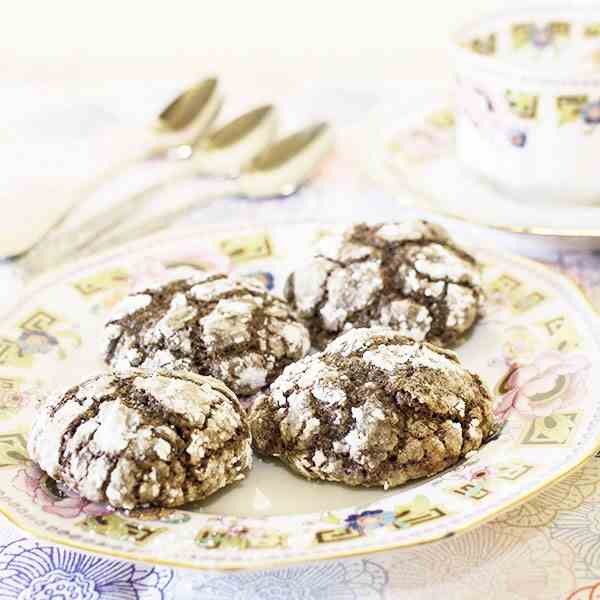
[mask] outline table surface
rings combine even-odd
[[[30,538],[0,517],[0,600],[43,597],[36,595],[51,589],[58,598],[62,585],[81,594],[72,598],[92,599],[233,598],[274,600],[280,598],[335,599],[420,598],[585,599],[600,598],[600,457],[595,457],[577,471],[525,504],[462,536],[422,547],[261,572],[235,573],[193,572],[129,563],[84,554]],[[12,112],[0,152],[9,169],[22,175],[10,179],[11,189],[36,210],[43,210],[48,197],[30,196],[22,186],[24,177],[34,172],[37,185],[43,185],[46,177],[75,177],[111,160],[111,142],[132,126],[139,127],[181,82],[141,82],[105,83],[66,97],[63,89],[44,88],[44,104],[38,105],[40,90],[32,86],[19,86],[5,90],[5,100],[20,110]],[[317,116],[334,121],[340,134],[334,158],[328,162],[314,183],[297,196],[284,201],[253,204],[232,199],[193,215],[186,223],[290,221],[401,217],[402,212],[397,203],[360,172],[353,155],[350,132],[379,104],[406,94],[404,90],[306,86],[282,93],[276,89],[260,91],[276,98],[284,109],[281,120],[288,129]],[[594,298],[600,298],[600,253],[557,251],[546,245],[535,253],[579,280]],[[125,191],[155,176],[155,168],[148,168],[111,188],[72,216],[72,222]],[[21,284],[18,272],[10,261],[0,262],[0,309],[17,298]],[[523,251],[518,237],[486,233],[485,241],[515,252]],[[242,102],[227,104],[231,114],[257,99],[250,94]],[[10,210],[10,203],[3,202],[3,211]],[[171,202],[171,195],[157,204]]]

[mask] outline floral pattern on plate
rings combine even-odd
[[[85,501],[53,482],[27,461],[25,441],[35,402],[11,403],[11,416],[0,423],[0,507],[22,525],[54,540],[136,560],[173,561],[172,548],[177,547],[177,564],[188,567],[253,567],[285,561],[313,560],[390,547],[418,544],[462,531],[495,515],[560,477],[593,453],[600,436],[600,407],[586,401],[586,385],[592,392],[600,387],[599,375],[590,365],[600,347],[597,319],[576,289],[555,273],[519,259],[478,251],[484,270],[484,285],[491,297],[490,311],[467,343],[458,350],[463,361],[496,387],[497,409],[507,422],[497,437],[461,465],[431,479],[389,491],[351,489],[301,480],[282,467],[258,465],[244,482],[189,510],[120,513]],[[1,364],[0,380],[13,382],[9,390],[68,385],[94,369],[103,368],[97,340],[114,297],[151,278],[187,274],[190,268],[216,268],[259,279],[278,294],[292,266],[302,261],[316,242],[340,227],[316,225],[280,226],[235,232],[210,228],[135,243],[116,257],[98,258],[41,282],[0,323],[0,338],[15,337],[15,331],[43,331],[58,338],[62,332],[76,332],[77,351],[34,353],[35,360]],[[516,331],[531,329],[535,343],[516,346]]]

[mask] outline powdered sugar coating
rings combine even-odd
[[[286,288],[286,297],[310,329],[316,346],[322,347],[340,333],[354,327],[387,326],[418,340],[427,340],[449,346],[459,343],[476,322],[481,312],[484,297],[480,282],[479,270],[475,259],[452,242],[444,228],[421,220],[408,220],[403,222],[372,225],[359,224],[351,227],[342,236],[332,236],[323,240],[315,257],[290,276]]]
[[[143,307],[133,312],[117,309],[117,318],[111,317],[107,324],[107,343],[106,360],[112,366],[121,370],[128,367],[183,369],[214,376],[222,380],[241,396],[254,394],[275,378],[287,364],[304,356],[309,351],[310,343],[308,331],[294,316],[287,304],[253,281],[239,279],[221,274],[204,274],[185,280],[170,281],[163,286],[145,290],[142,295],[150,299]],[[132,301],[126,298],[125,305],[132,307]]]
[[[392,487],[410,480],[439,472],[480,446],[496,429],[489,393],[478,377],[461,366],[455,353],[403,336],[389,327],[356,328],[340,336],[321,353],[311,355],[286,368],[267,393],[260,394],[251,412],[250,424],[255,446],[260,453],[279,457],[297,471],[308,478],[343,482],[352,485]]]
[[[148,294],[137,293],[129,296],[122,301],[115,310],[114,317],[116,319],[122,318],[135,312],[149,305],[151,301],[151,297]]]
[[[51,398],[42,406],[31,431],[28,444],[29,455],[49,474],[92,502],[109,502],[114,507],[129,509],[145,505],[174,506],[203,498],[245,475],[252,463],[251,440],[245,414],[233,393],[218,380],[189,373],[161,371],[155,373],[134,369],[126,373],[113,372],[97,376]]]

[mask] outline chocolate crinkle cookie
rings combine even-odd
[[[99,375],[49,399],[41,408],[29,437],[28,452],[46,473],[87,499],[96,502],[107,502],[117,508],[130,509],[143,506],[170,507],[201,499],[244,476],[252,464],[251,438],[246,416],[235,396],[223,383],[213,378],[182,372],[132,370]]]
[[[445,346],[455,346],[475,324],[481,312],[484,296],[480,283],[479,267],[474,258],[451,241],[446,231],[438,225],[420,220],[372,225],[356,224],[342,234],[323,240],[318,254],[307,264],[290,275],[285,292],[287,299],[311,330],[313,344],[321,348],[342,332],[355,327],[387,326],[418,340],[426,340]]]
[[[264,287],[250,279],[238,279],[221,274],[204,274],[191,278],[174,281],[130,295],[119,305],[105,327],[108,337],[106,360],[111,366],[118,368],[134,367],[153,368],[166,367],[179,370],[187,370],[219,378],[236,393],[242,395],[251,395],[272,381],[286,365],[306,355],[310,347],[309,333],[293,314],[286,302],[268,292]]]
[[[454,352],[406,337],[388,328],[377,327],[351,330],[330,343],[323,352],[309,356],[286,368],[267,393],[260,394],[250,414],[250,425],[255,447],[260,453],[278,457],[307,478],[341,482],[351,485],[393,487],[412,479],[433,475],[454,464],[469,452],[476,449],[496,431],[489,393],[478,376],[463,368]]]

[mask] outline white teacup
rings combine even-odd
[[[466,26],[456,34],[453,45],[456,74],[457,130],[457,153],[466,167],[490,180],[503,190],[518,198],[528,201],[568,202],[589,204],[600,203],[600,8],[582,6],[578,8],[533,8],[496,15]]]

